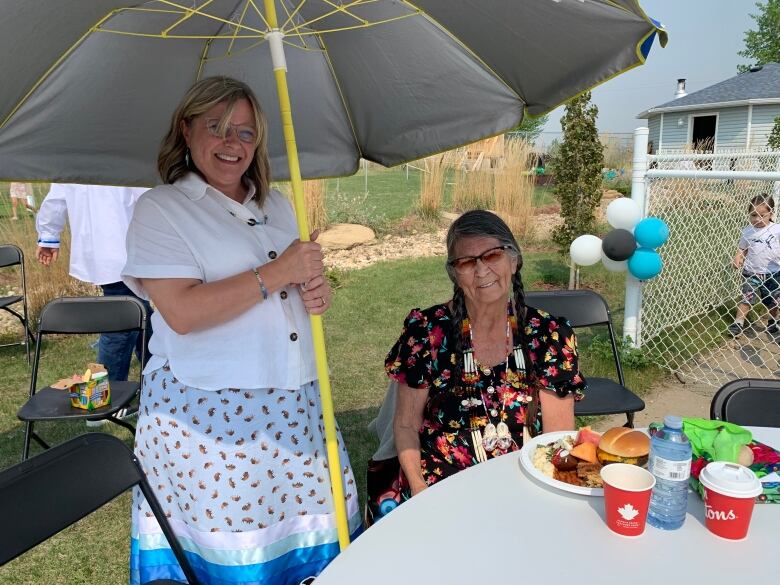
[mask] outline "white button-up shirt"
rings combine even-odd
[[[60,248],[60,235],[67,222],[70,226],[71,235],[69,272],[74,278],[97,285],[121,281],[120,273],[126,261],[125,237],[133,212],[133,208],[138,198],[148,189],[54,183],[43,201],[36,217],[36,227],[38,234],[38,246]]]
[[[127,235],[127,263],[122,273],[123,280],[140,297],[149,298],[138,278],[173,278],[196,279],[206,283],[224,279],[264,264],[281,254],[298,235],[291,203],[277,191],[271,191],[261,209],[252,198],[253,188],[242,206],[210,186],[193,172],[173,184],[156,187],[138,201]],[[296,389],[316,378],[310,323],[297,287],[292,285],[271,293],[263,302],[258,286],[258,303],[238,317],[208,329],[181,335],[172,330],[158,310],[152,315],[153,334],[148,347],[152,356],[146,368],[147,374],[168,362],[175,376],[186,385],[205,390],[216,390],[224,388],[275,388]],[[246,223],[251,217],[259,223],[253,226]]]

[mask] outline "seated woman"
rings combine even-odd
[[[432,484],[477,463],[521,448],[524,432],[532,436],[541,432],[574,429],[574,401],[582,398],[586,383],[579,372],[575,336],[566,320],[525,305],[521,276],[522,260],[519,247],[508,226],[494,213],[478,210],[465,213],[452,224],[447,236],[447,272],[454,284],[453,300],[423,310],[413,309],[405,321],[403,332],[386,359],[387,374],[399,383],[393,427],[401,472],[399,480],[400,501],[410,498]]]

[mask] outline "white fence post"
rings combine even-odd
[[[642,211],[642,217],[646,216],[646,174],[648,166],[648,145],[649,129],[645,127],[640,127],[634,130],[634,141],[632,165],[632,180],[631,197],[639,206]],[[625,307],[623,329],[623,338],[630,337],[633,347],[641,347],[641,322],[640,318],[642,299],[642,283],[629,273],[627,273],[625,295]]]

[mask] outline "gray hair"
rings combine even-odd
[[[452,282],[456,284],[456,272],[449,262],[454,259],[455,247],[463,238],[474,237],[492,237],[498,240],[500,245],[510,247],[508,251],[512,256],[518,259],[518,272],[522,266],[522,259],[519,246],[512,232],[505,222],[497,214],[484,210],[473,210],[464,213],[452,223],[447,233],[446,242],[448,256],[446,264],[447,273]]]

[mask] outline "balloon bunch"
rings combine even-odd
[[[607,221],[614,229],[605,236],[603,240],[594,235],[586,234],[575,239],[570,246],[570,253],[573,263],[585,266],[596,264],[600,259],[607,270],[618,272],[627,269],[638,280],[647,280],[656,276],[661,272],[663,265],[661,257],[655,249],[664,244],[669,238],[669,228],[661,219],[653,217],[641,219],[642,211],[636,202],[629,198],[621,197],[609,204],[606,211]]]

